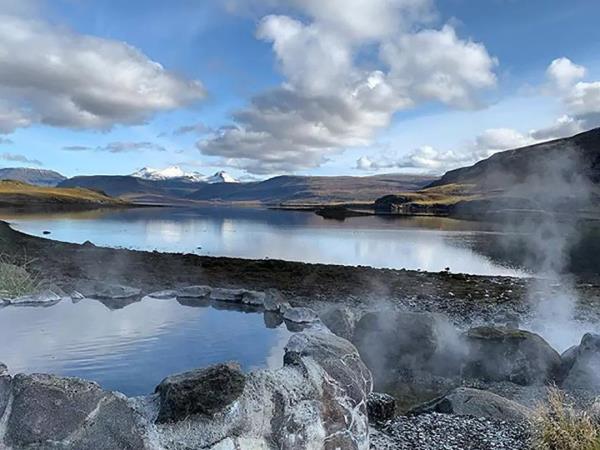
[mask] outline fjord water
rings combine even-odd
[[[367,216],[350,218],[344,221],[327,220],[309,212],[233,207],[200,207],[196,208],[140,208],[121,210],[101,210],[71,213],[25,214],[0,212],[0,219],[9,221],[17,230],[42,237],[45,230],[50,232],[49,238],[61,241],[80,243],[91,241],[95,245],[167,252],[195,253],[202,255],[236,257],[258,259],[266,258],[305,262],[431,271],[441,271],[448,267],[454,272],[488,275],[505,275],[522,276],[523,272],[498,259],[493,260],[481,252],[482,245],[499,234],[479,223],[434,217],[405,217]]]
[[[271,329],[265,325],[263,314],[216,309],[212,307],[192,307],[179,304],[175,299],[161,300],[146,298],[113,311],[97,300],[85,299],[75,304],[66,299],[51,307],[20,307],[8,306],[0,309],[0,338],[4,344],[0,353],[0,361],[4,362],[12,373],[50,373],[59,375],[80,377],[98,382],[103,388],[119,391],[130,396],[149,394],[165,376],[226,361],[238,361],[245,371],[265,367],[278,367],[282,365],[284,347],[290,335],[283,324]]]

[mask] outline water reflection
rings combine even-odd
[[[10,221],[20,230],[41,236],[44,230],[52,231],[50,237],[57,240],[80,243],[89,240],[97,245],[161,251],[195,253],[217,256],[282,259],[295,261],[351,265],[365,265],[382,268],[401,268],[439,271],[449,267],[452,271],[489,275],[524,275],[499,260],[493,260],[474,250],[476,241],[489,241],[498,233],[488,225],[444,218],[426,217],[392,218],[379,216],[357,217],[342,222],[325,220],[317,215],[305,212],[225,207],[204,207],[200,208],[143,208],[55,214],[14,214],[0,212],[0,217]]]
[[[185,306],[174,300],[156,300],[146,298],[121,309],[111,310],[98,301],[86,299],[74,304],[66,300],[48,308],[27,308],[7,307],[0,309],[0,339],[4,344],[0,349],[0,360],[9,366],[10,372],[44,372],[81,377],[99,382],[106,389],[117,390],[129,395],[148,394],[166,375],[233,359],[239,362],[245,371],[270,365],[281,366],[284,347],[291,334],[283,325],[270,329],[265,326],[262,314],[212,308]]]

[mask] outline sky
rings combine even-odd
[[[144,167],[163,168],[174,165],[207,175],[222,169],[243,180],[262,179],[280,174],[361,176],[389,172],[437,174],[481,160],[499,151],[574,134],[600,125],[600,2],[589,0],[313,0],[19,0],[0,0],[0,167],[31,167],[57,170],[67,176],[99,174],[128,174]]]

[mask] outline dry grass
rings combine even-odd
[[[42,284],[40,279],[29,271],[27,267],[31,262],[18,263],[5,257],[0,254],[0,298],[6,298],[10,299],[29,294],[39,290]]]
[[[4,180],[0,182],[0,200],[4,199],[9,200],[14,198],[27,199],[39,202],[51,202],[74,203],[82,202],[93,203],[124,203],[121,201],[91,190],[79,188],[56,188],[36,186],[17,181]]]
[[[568,402],[563,392],[554,387],[549,389],[548,402],[537,410],[533,420],[534,428],[534,436],[533,449],[538,450],[600,450],[600,430],[598,426],[586,411],[577,411],[572,404]]]

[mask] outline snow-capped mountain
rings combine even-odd
[[[238,183],[239,181],[225,171],[220,171],[211,176],[206,178],[205,181],[211,184],[220,183]]]
[[[148,167],[145,167],[131,175],[131,176],[148,180],[160,181],[167,180],[182,180],[192,182],[200,182],[205,181],[205,176],[197,172],[190,172],[190,173],[183,171],[179,166],[171,166],[164,169],[156,169]]]
[[[164,169],[157,169],[146,167],[130,175],[131,176],[148,180],[160,181],[171,180],[194,182],[204,182],[212,184],[221,183],[237,183],[239,181],[225,171],[220,171],[211,176],[205,176],[197,172],[186,172],[177,166],[171,166]]]

